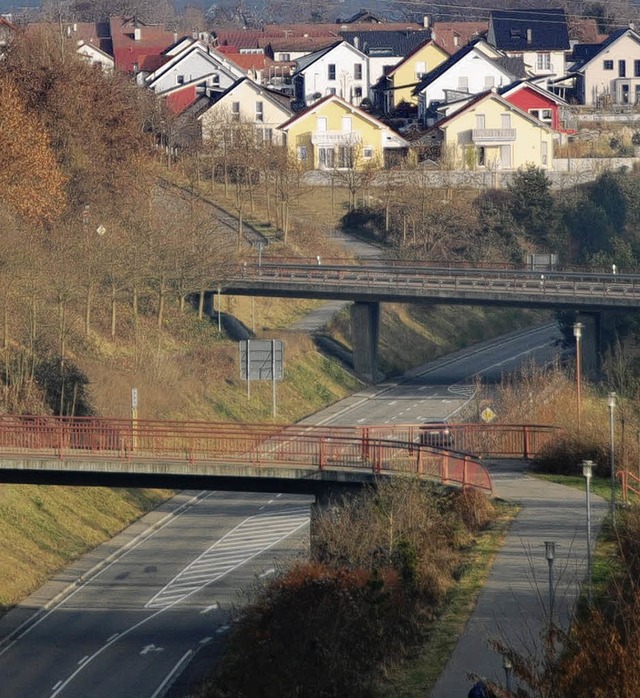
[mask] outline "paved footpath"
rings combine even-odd
[[[520,504],[522,508],[510,527],[503,546],[496,558],[486,582],[479,596],[477,605],[446,667],[430,695],[434,698],[466,698],[472,682],[467,676],[469,672],[504,683],[505,673],[502,667],[502,657],[487,644],[493,638],[507,641],[509,645],[521,649],[534,648],[548,617],[549,583],[549,568],[545,553],[544,541],[556,541],[556,552],[553,570],[555,593],[554,614],[558,622],[566,628],[586,571],[586,491],[547,482],[527,475],[522,464],[514,462],[500,464],[487,464],[493,479],[496,496]],[[599,497],[591,495],[592,539],[597,538],[602,520],[607,511],[607,503]]]

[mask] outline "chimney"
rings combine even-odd
[[[178,38],[178,34],[177,31],[174,31],[173,34],[173,39],[174,43],[177,43]]]
[[[360,47],[360,38],[357,36],[355,36],[354,39],[354,45],[356,49],[359,49]]]
[[[423,18],[423,26],[425,29],[429,29],[430,27],[430,18],[428,15],[424,15]]]
[[[134,30],[134,40],[136,41],[140,41],[141,39],[141,27],[135,25]]]

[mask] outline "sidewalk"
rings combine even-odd
[[[431,693],[431,698],[465,698],[473,682],[466,677],[469,672],[504,683],[505,677],[501,656],[487,645],[491,638],[504,640],[514,648],[533,649],[545,624],[549,598],[549,568],[545,553],[544,541],[556,541],[554,567],[555,593],[554,614],[557,621],[566,629],[579,591],[580,583],[586,573],[586,491],[551,483],[526,475],[522,464],[511,462],[502,464],[487,464],[493,480],[496,496],[519,503],[522,508],[510,527],[503,546],[495,561],[472,614],[445,669]],[[607,504],[601,497],[591,496],[592,540],[597,538],[603,517],[607,512]],[[512,689],[516,688],[517,682],[513,680]]]

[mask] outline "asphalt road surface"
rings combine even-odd
[[[166,695],[175,678],[205,654],[209,662],[224,641],[233,605],[246,600],[241,594],[269,576],[294,555],[307,552],[310,497],[215,492],[181,494],[159,519],[157,512],[151,526],[138,522],[135,535],[125,533],[91,555],[103,558],[96,568],[81,562],[74,571],[68,571],[0,620],[0,692],[4,698],[129,698],[159,698]],[[411,372],[401,381],[371,387],[315,415],[308,423],[335,424],[419,422],[434,418],[454,418],[473,398],[476,374],[493,382],[532,359],[547,363],[557,351],[558,329],[550,325],[486,342]],[[63,591],[61,587],[81,575],[81,581]]]

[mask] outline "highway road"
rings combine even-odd
[[[308,549],[309,497],[214,492],[184,493],[165,506],[166,513],[151,515],[137,527],[135,536],[124,534],[107,547],[112,554],[92,570],[80,567],[59,577],[67,581],[81,573],[84,579],[43,609],[42,604],[48,593],[43,591],[0,620],[0,683],[4,698],[134,698],[156,698],[179,695],[178,688],[165,692],[184,667],[197,665],[201,657],[214,658],[228,629],[232,605],[244,602],[238,591],[250,589],[259,579],[271,576],[285,560]],[[373,386],[315,415],[307,422],[326,424],[404,423],[456,416],[472,401],[476,374],[492,382],[533,358],[546,363],[557,350],[558,330],[551,324],[480,344],[411,372],[402,381]],[[49,587],[60,592],[60,582]]]

